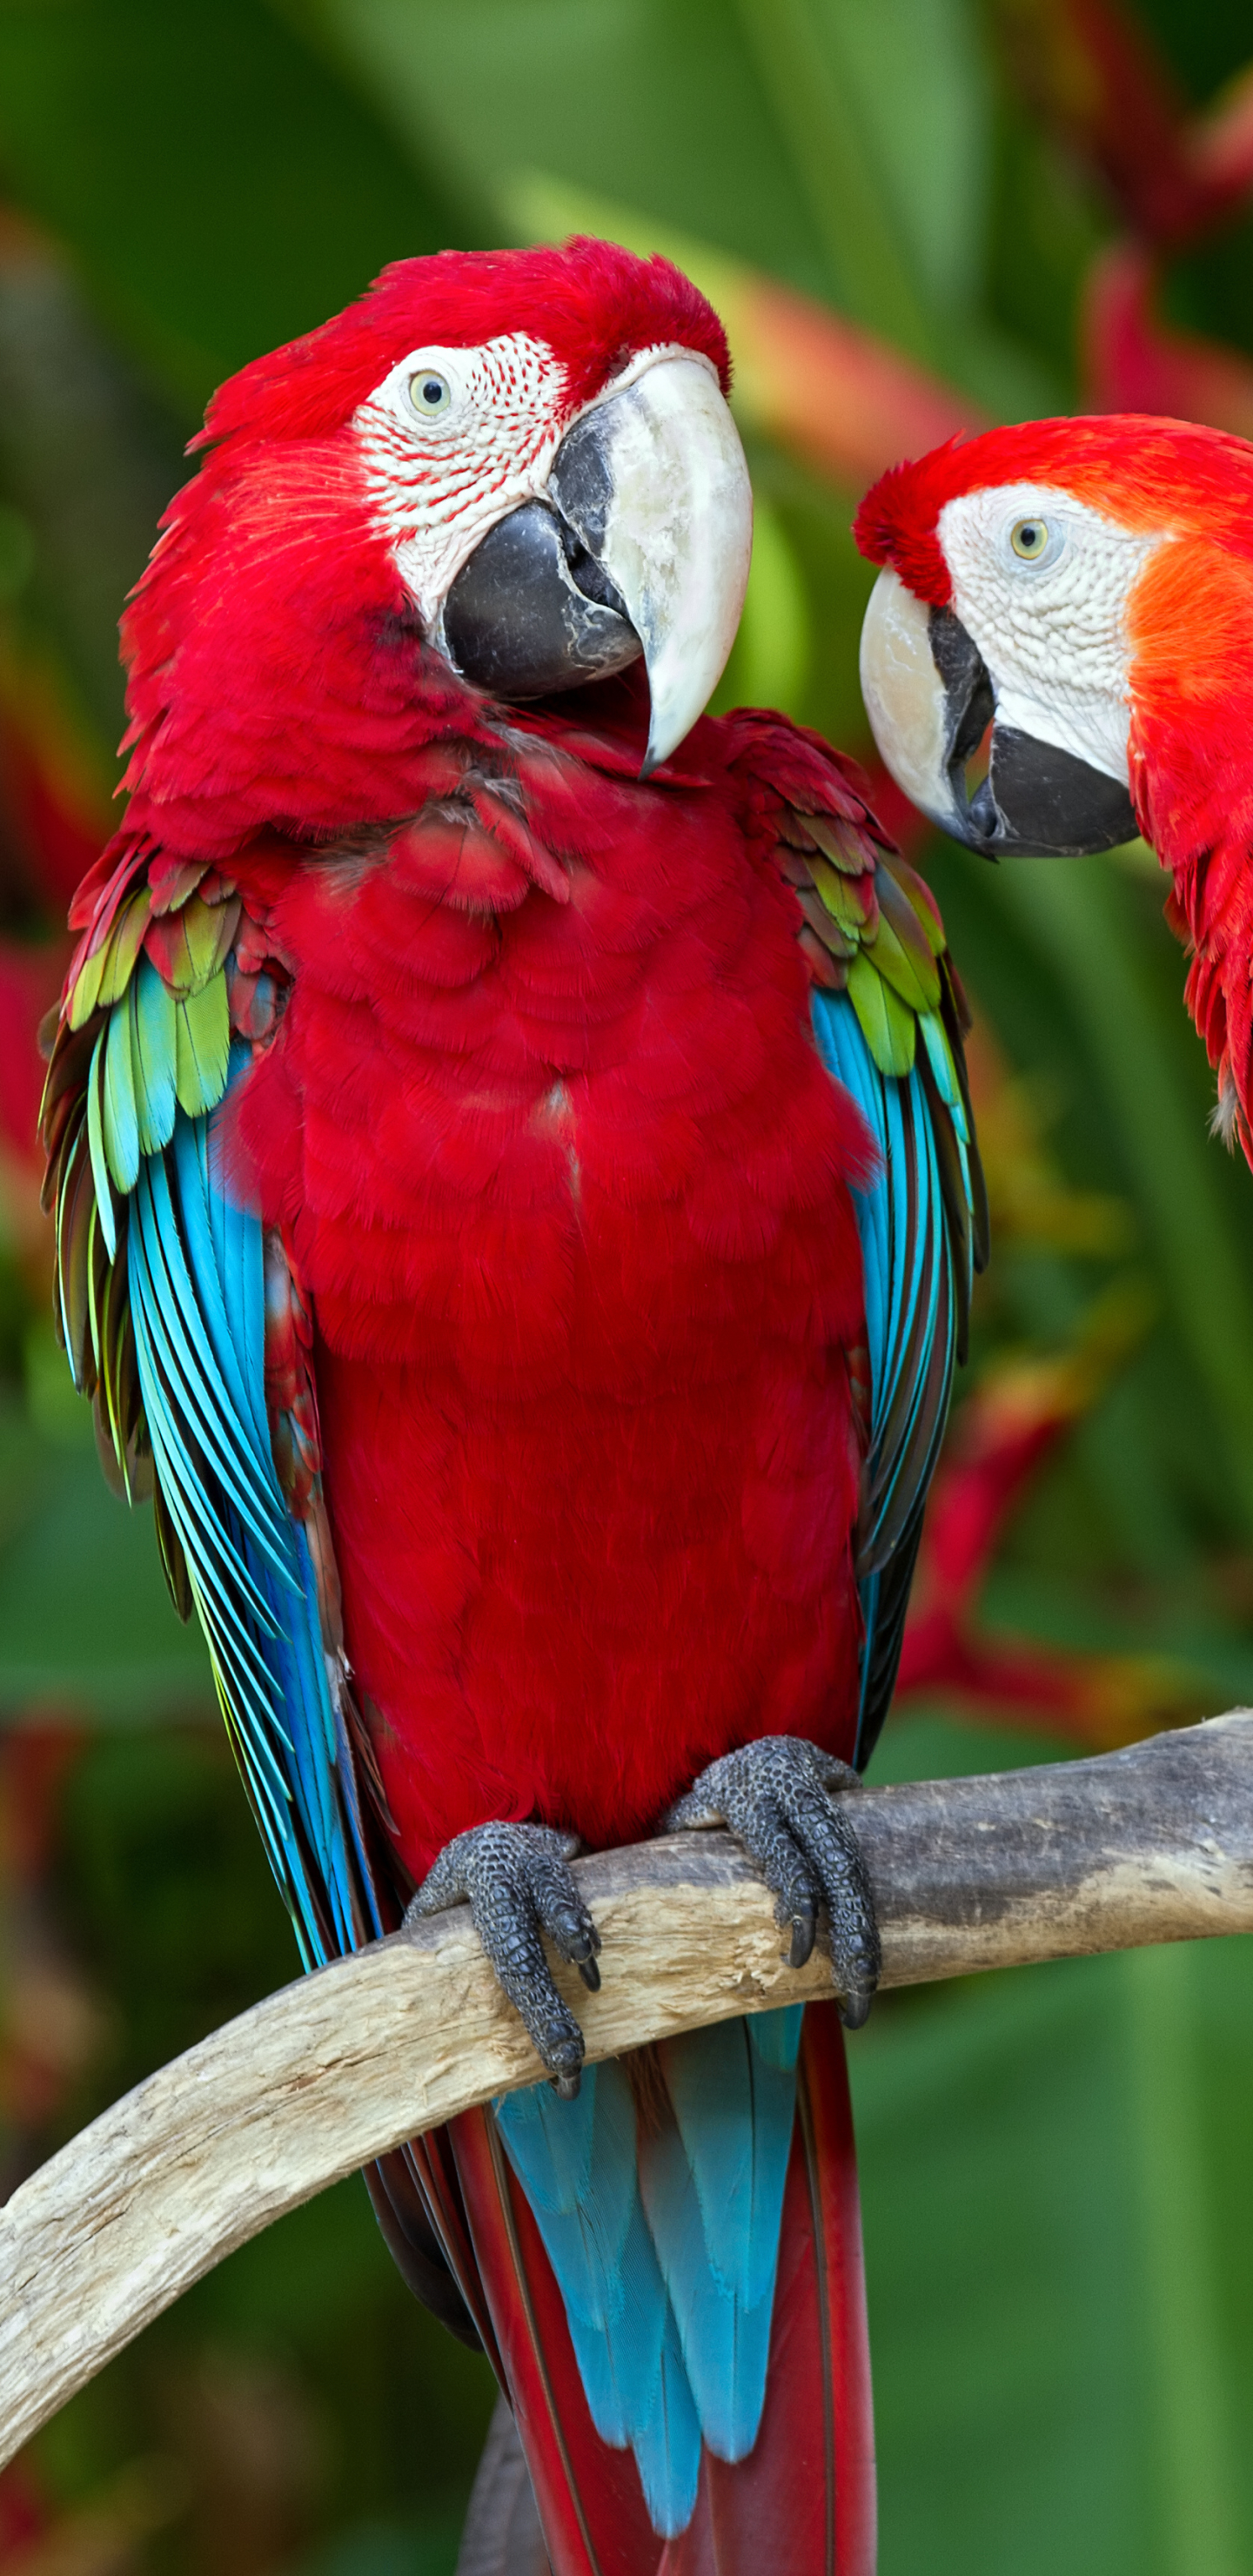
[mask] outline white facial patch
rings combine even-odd
[[[1126,606],[1140,570],[1164,537],[1131,533],[1068,494],[1044,485],[999,485],[963,495],[944,506],[936,530],[954,583],[951,607],[983,657],[995,689],[998,721],[1072,754],[1126,786],[1130,713]]]
[[[542,492],[558,443],[570,421],[562,369],[551,350],[525,333],[513,333],[474,348],[423,347],[402,359],[354,414],[351,426],[364,452],[369,482],[402,579],[426,622],[432,621],[455,578],[482,537],[505,513]]]
[[[546,345],[519,331],[471,348],[421,347],[399,361],[352,417],[350,426],[364,452],[368,482],[402,579],[426,624],[433,624],[455,579],[484,535],[509,511],[543,494],[559,443],[582,410],[594,410],[669,358],[683,358],[718,380],[711,361],[676,344],[658,343],[635,353],[615,378],[582,407],[569,404],[562,365]]]

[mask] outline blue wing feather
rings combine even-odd
[[[179,1110],[168,1147],[141,1163],[127,1234],[128,1277],[141,1391],[163,1498],[183,1547],[227,1719],[272,1864],[289,1903],[304,1956],[312,1964],[382,1929],[343,1714],[331,1689],[310,1545],[277,1484],[265,1406],[263,1249],[260,1221],[226,1185],[209,1118],[190,1119]]]
[[[814,992],[812,1014],[816,1042],[827,1068],[857,1102],[878,1148],[878,1169],[869,1186],[854,1195],[863,1256],[872,1406],[858,1543],[859,1586],[864,1622],[861,1699],[855,1759],[860,1767],[873,1748],[894,1682],[906,1601],[925,1499],[944,1431],[960,1321],[968,1299],[977,1215],[968,1123],[943,1033],[920,1021],[925,1046],[908,1075],[886,1076],[876,1065],[848,995]],[[946,1122],[965,1199],[965,1222],[958,1232],[944,1185],[938,1123]]]

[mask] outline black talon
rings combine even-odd
[[[804,1902],[796,1906],[791,1914],[792,1933],[788,1964],[795,1970],[806,1965],[813,1949],[816,1932],[816,1910],[812,1902]]]
[[[881,1966],[880,1939],[861,1851],[842,1801],[860,1783],[851,1768],[802,1739],[768,1736],[713,1762],[662,1820],[668,1830],[724,1824],[742,1841],[776,1898],[776,1920],[792,1934],[786,1957],[791,1968],[803,1967],[812,1952],[818,1907],[825,1909],[829,1950],[842,2020],[848,2029],[860,2029],[868,2016]]]
[[[543,1826],[493,1822],[458,1835],[437,1858],[407,1910],[405,1924],[461,1901],[469,1902],[480,1942],[503,1990],[518,2011],[560,2098],[572,2099],[578,2094],[585,2043],[578,2025],[552,1979],[540,1934],[547,1933],[561,1957],[576,1967],[587,1989],[598,1991],[600,1937],[569,1870],[569,1861],[579,1847],[578,1838]]]

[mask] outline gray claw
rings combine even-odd
[[[775,1914],[781,1928],[790,1929],[789,1966],[803,1967],[812,1952],[819,1905],[826,1911],[833,1974],[845,2027],[859,2029],[868,2015],[882,1965],[879,1935],[861,1851],[842,1802],[860,1783],[854,1770],[803,1739],[764,1737],[713,1762],[662,1820],[668,1830],[725,1824],[742,1842],[776,1897]]]
[[[596,1959],[601,1940],[567,1864],[580,1847],[577,1836],[530,1824],[488,1823],[457,1836],[438,1857],[406,1911],[405,1923],[467,1900],[482,1947],[506,1995],[517,2010],[561,2098],[577,2096],[584,2049],[582,2032],[554,1984],[540,1937],[546,1931],[562,1959],[577,1967],[585,1986],[595,1993],[601,1984]]]

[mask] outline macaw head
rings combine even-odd
[[[1117,844],[1140,828],[1174,876],[1167,918],[1192,951],[1186,998],[1218,1077],[1217,1131],[1253,1157],[1253,447],[1211,429],[1157,418],[1109,416],[1002,428],[888,472],[863,501],[855,532],[864,553],[883,566],[863,626],[861,681],[881,756],[907,794],[943,829],[985,855],[1087,853]]]
[[[429,690],[465,682],[494,700],[525,701],[611,674],[642,655],[652,706],[644,773],[672,753],[703,709],[725,663],[741,612],[751,548],[751,491],[729,407],[726,336],[709,304],[673,266],[588,239],[561,248],[435,256],[396,263],[357,304],[304,338],[248,365],[216,394],[197,442],[207,459],[166,515],[163,534],[123,625],[134,753],[127,783],[157,801],[186,798],[199,768],[244,797],[250,762],[272,820],[289,813],[302,775],[331,772],[336,732],[362,749],[412,677],[417,642]]]
[[[862,552],[881,566],[861,640],[863,693],[880,753],[905,792],[944,830],[989,857],[1094,852],[1143,832],[1179,879],[1235,831],[1253,846],[1253,453],[1241,440],[1201,427],[1152,417],[1059,419],[995,430],[887,472],[862,503],[855,529]]]

